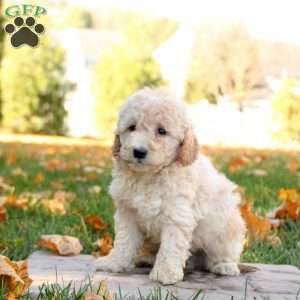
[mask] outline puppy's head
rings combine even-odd
[[[176,162],[182,165],[189,165],[196,159],[198,152],[198,144],[191,125],[186,113],[186,109],[182,101],[177,100],[172,96],[164,92],[150,89],[143,89],[130,97],[120,110],[117,130],[113,147],[113,154],[115,158],[125,162],[131,170],[143,172],[154,171],[162,168]]]

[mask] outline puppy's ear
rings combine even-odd
[[[121,146],[120,138],[118,134],[116,134],[115,137],[114,142],[112,148],[112,154],[115,158],[119,157],[119,154]]]
[[[183,141],[180,146],[179,151],[177,155],[177,159],[176,159],[181,165],[185,166],[189,165],[195,161],[198,155],[199,151],[199,145],[196,137],[194,133],[193,132],[192,128],[188,128],[185,133],[185,136]]]

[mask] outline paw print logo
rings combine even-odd
[[[13,47],[18,47],[24,44],[26,44],[32,47],[34,47],[38,45],[39,39],[39,35],[43,33],[45,30],[44,26],[41,24],[36,24],[35,18],[31,17],[27,17],[25,21],[25,23],[23,17],[16,17],[13,22],[14,24],[9,23],[4,28],[7,33],[12,35],[11,38],[11,43]]]

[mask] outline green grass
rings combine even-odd
[[[75,236],[79,238],[84,248],[83,253],[91,254],[93,247],[93,242],[101,237],[102,232],[97,232],[84,224],[83,218],[88,215],[93,214],[99,215],[109,226],[108,232],[113,236],[113,217],[114,207],[108,192],[108,186],[111,180],[110,160],[104,165],[105,155],[101,155],[101,149],[94,147],[88,148],[52,147],[13,145],[0,145],[0,176],[15,189],[17,195],[27,192],[35,193],[47,191],[54,192],[53,183],[59,181],[64,185],[64,191],[75,193],[75,199],[69,203],[66,215],[56,215],[44,209],[37,203],[32,205],[26,210],[8,207],[7,212],[8,221],[0,222],[0,254],[5,255],[14,260],[26,259],[32,252],[38,249],[37,242],[42,234],[62,234]],[[299,173],[292,173],[288,167],[288,162],[292,159],[299,159],[299,155],[271,154],[265,159],[245,165],[239,170],[233,173],[228,171],[228,163],[231,157],[239,155],[238,151],[233,153],[220,151],[211,153],[212,158],[218,168],[227,174],[229,178],[245,188],[245,197],[253,200],[255,210],[263,215],[280,204],[277,193],[280,188],[300,188],[300,178]],[[296,222],[289,221],[277,231],[282,243],[274,247],[266,242],[257,241],[251,244],[243,253],[241,261],[278,264],[290,264],[300,267],[300,247],[296,245],[300,239],[300,221]],[[62,162],[70,162],[70,167],[66,169],[49,171],[44,168],[46,162],[57,157]],[[88,166],[100,168],[103,172],[96,177],[85,181],[79,180],[84,174],[83,169]],[[263,169],[269,173],[264,177],[249,175],[250,170]],[[44,174],[45,179],[41,184],[34,183],[34,178],[39,172]],[[8,164],[8,156],[12,151],[17,153],[17,160],[12,164]],[[96,185],[101,186],[102,190],[99,194],[89,193],[89,188]],[[13,173],[16,168],[21,168],[27,175],[26,177],[16,176]],[[251,159],[258,154],[246,154]],[[0,191],[4,195],[5,191]],[[51,299],[46,297],[41,299]]]

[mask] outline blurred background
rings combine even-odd
[[[108,144],[112,138],[118,110],[123,101],[136,90],[145,86],[168,88],[187,103],[200,141],[203,145],[266,148],[299,147],[300,137],[300,20],[299,16],[300,2],[296,0],[259,1],[255,0],[198,1],[116,0],[42,0],[29,3],[47,8],[47,15],[38,17],[37,21],[45,25],[46,32],[41,35],[38,47],[34,48],[24,45],[16,49],[11,46],[9,35],[2,30],[0,51],[1,65],[0,89],[1,127],[0,140],[9,139],[10,134],[47,134],[97,138]],[[14,20],[4,16],[5,7],[24,3],[20,1],[0,1],[2,14],[1,27]]]

